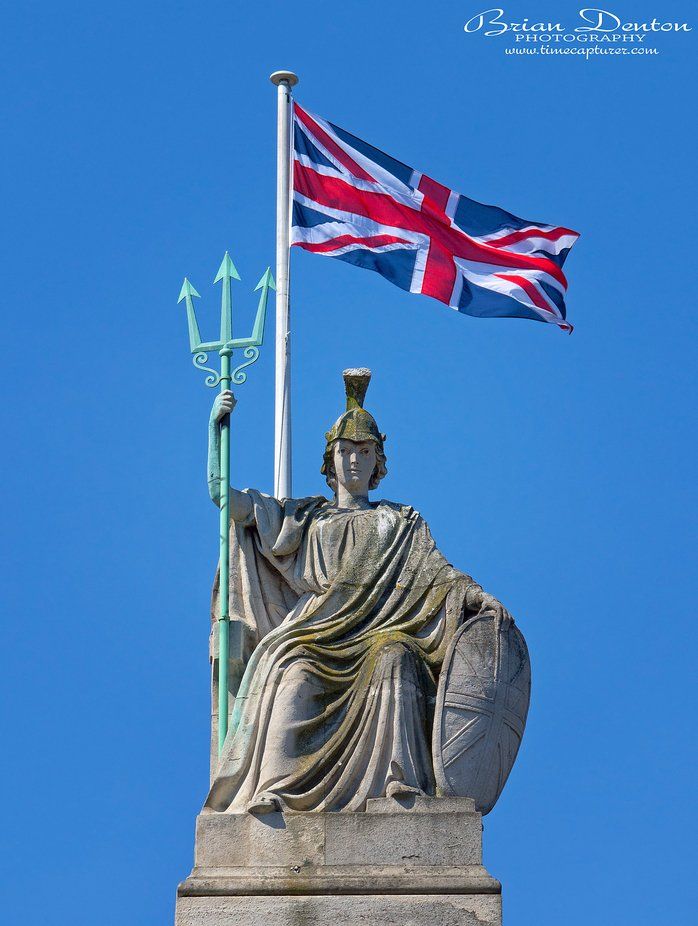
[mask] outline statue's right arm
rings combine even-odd
[[[232,391],[225,391],[216,396],[212,409],[209,422],[208,439],[208,485],[210,497],[216,506],[220,508],[221,490],[220,455],[220,422],[226,415],[230,415],[235,407],[236,401]],[[230,499],[230,515],[234,521],[245,521],[252,512],[252,502],[249,496],[245,493],[229,487]]]

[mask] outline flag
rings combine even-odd
[[[291,244],[324,256],[334,257],[377,272],[406,291],[428,295],[463,313],[480,317],[521,317],[552,323],[569,331],[564,298],[568,284],[561,268],[579,234],[567,228],[524,220],[500,208],[482,204],[452,190],[294,103],[293,124],[293,198]]]

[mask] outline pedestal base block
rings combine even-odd
[[[198,817],[194,871],[178,888],[175,926],[284,926],[372,926],[501,926],[501,886],[481,865],[481,818],[470,799],[415,798],[404,801],[382,799],[368,802],[366,813],[203,814]]]
[[[474,926],[499,926],[501,922],[501,905],[499,896],[455,895],[344,896],[196,897],[179,897],[177,905],[177,926],[260,926],[382,926]]]

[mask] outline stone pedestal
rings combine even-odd
[[[419,798],[399,801],[390,799],[369,800],[365,813],[201,814],[197,821],[194,871],[178,888],[175,926],[306,926],[457,926],[501,926],[501,885],[482,867],[482,819],[469,798]]]

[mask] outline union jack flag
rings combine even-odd
[[[553,323],[569,331],[564,300],[567,282],[561,267],[579,234],[567,228],[523,220],[502,209],[476,202],[450,189],[294,103],[292,244],[311,252],[338,258],[377,272],[406,291],[428,295],[461,312],[478,317],[520,317]]]

